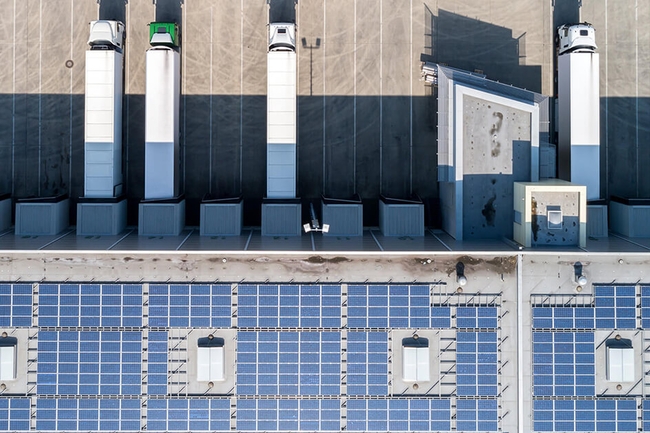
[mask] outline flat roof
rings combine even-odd
[[[0,233],[0,251],[125,251],[152,252],[160,251],[197,252],[295,252],[299,253],[316,252],[334,253],[339,252],[379,253],[456,252],[510,252],[523,251],[523,247],[509,239],[485,239],[458,241],[444,231],[437,229],[426,229],[424,236],[384,236],[378,228],[365,228],[362,236],[328,236],[312,232],[298,236],[262,236],[259,227],[243,228],[241,236],[200,236],[198,227],[187,227],[177,236],[139,236],[137,227],[130,227],[116,236],[78,236],[73,226],[56,235],[15,235],[13,229]],[[529,248],[528,251],[542,251],[559,253],[594,252],[616,252],[637,253],[650,252],[650,238],[633,238],[611,233],[605,238],[589,238],[585,249],[574,246]]]

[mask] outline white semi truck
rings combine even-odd
[[[99,20],[90,22],[90,34],[88,42],[91,48],[86,52],[85,115],[85,163],[84,196],[90,198],[110,198],[119,196],[123,192],[122,167],[122,107],[123,85],[123,51],[125,35],[124,23],[117,21]]]
[[[277,22],[269,24],[269,42],[267,60],[267,198],[274,199],[296,198],[296,80],[295,23]]]
[[[181,178],[179,137],[180,77],[179,29],[176,23],[155,22],[150,24],[150,43],[152,47],[147,50],[146,55],[145,116],[145,200],[169,199],[180,196],[180,176]]]
[[[600,129],[599,56],[596,52],[595,33],[594,29],[588,22],[579,24],[567,24],[559,27],[557,36],[558,48],[558,143],[559,157],[558,161],[559,177],[577,184],[587,185],[587,200],[596,200],[600,198]]]
[[[562,54],[570,52],[594,52],[597,48],[595,41],[595,29],[588,23],[583,23],[579,24],[565,24],[559,27],[558,28],[558,54]]]

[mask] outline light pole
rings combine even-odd
[[[307,45],[307,39],[303,37],[301,40],[303,49],[310,49],[310,96],[314,95],[313,94],[313,50],[320,48],[321,42],[321,38],[316,38],[315,45]]]

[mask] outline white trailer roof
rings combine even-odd
[[[267,109],[268,113],[267,122],[267,142],[275,144],[296,144],[296,52],[282,51],[277,51],[268,53],[268,92]]]

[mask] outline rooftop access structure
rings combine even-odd
[[[513,238],[513,186],[515,182],[537,182],[542,178],[556,176],[548,171],[541,173],[540,155],[542,149],[548,148],[550,139],[549,100],[547,96],[487,79],[484,75],[465,71],[434,63],[425,63],[422,67],[422,76],[425,81],[437,87],[438,107],[438,177],[442,215],[442,228],[456,240]]]

